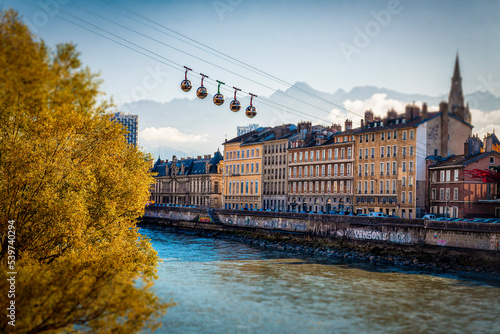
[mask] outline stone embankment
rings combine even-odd
[[[162,228],[172,228],[184,230],[195,230],[199,233],[245,242],[261,247],[305,254],[309,254],[360,261],[368,261],[376,265],[396,265],[443,271],[468,271],[492,273],[500,277],[500,226],[495,224],[456,223],[405,219],[388,219],[361,217],[285,213],[219,210],[208,211],[196,208],[159,207],[155,206],[148,208],[142,222]]]

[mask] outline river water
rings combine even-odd
[[[165,301],[174,300],[178,305],[170,309],[161,320],[163,326],[156,332],[163,333],[246,333],[500,333],[500,281],[483,281],[419,271],[412,271],[394,267],[380,267],[365,263],[356,263],[309,256],[297,256],[284,252],[257,248],[237,242],[180,233],[153,230],[145,228],[140,231],[149,237],[163,262],[159,265],[155,291]]]

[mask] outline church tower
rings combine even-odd
[[[464,98],[462,88],[462,79],[460,75],[460,70],[458,52],[456,58],[454,69],[453,77],[451,79],[451,87],[449,95],[448,104],[448,113],[457,116],[466,122],[470,124],[471,122],[471,116],[468,105],[464,105]]]

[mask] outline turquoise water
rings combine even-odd
[[[379,267],[366,263],[345,263],[341,260],[333,261],[329,259],[303,256],[298,258],[283,252],[262,249],[231,241],[171,232],[144,229],[140,231],[149,237],[163,262],[159,266],[155,291],[164,301],[174,300],[178,305],[170,309],[161,320],[163,326],[156,332],[181,333],[500,333],[500,282],[466,280],[462,278],[411,271],[393,267]]]

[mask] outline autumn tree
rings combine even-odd
[[[68,332],[131,333],[146,327],[156,327],[155,320],[171,305],[161,302],[151,289],[156,273],[157,255],[147,238],[138,233],[134,222],[143,212],[152,178],[148,171],[148,156],[125,142],[123,127],[110,120],[108,103],[102,102],[98,77],[82,65],[75,45],[63,44],[52,50],[34,37],[15,12],[9,9],[0,16],[0,286],[2,315],[0,319],[0,332],[34,333],[39,332]],[[8,245],[15,246],[16,289],[15,294],[15,329],[8,324],[7,312],[9,283],[6,274],[14,270],[8,267]],[[8,233],[8,220],[14,221],[15,240],[9,244]]]

